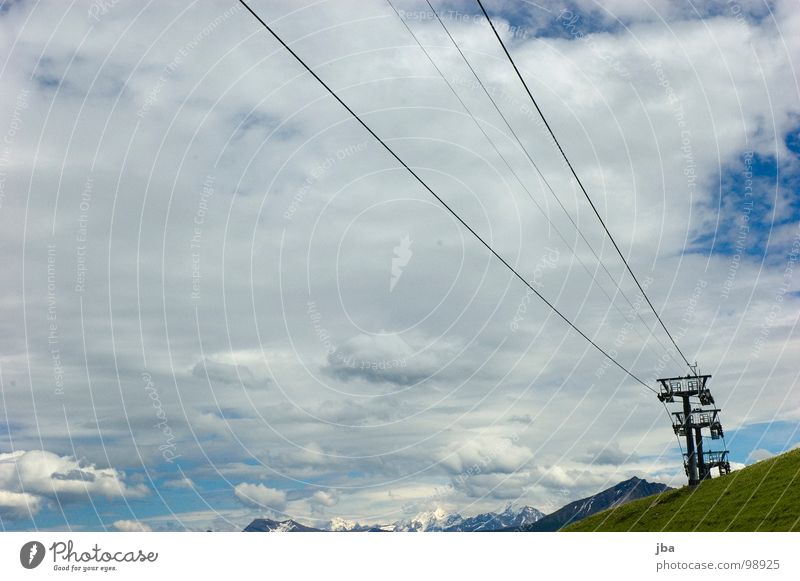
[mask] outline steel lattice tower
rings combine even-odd
[[[704,450],[704,429],[708,431],[708,436],[712,440],[723,438],[723,431],[719,416],[720,409],[715,407],[713,397],[707,385],[710,375],[688,375],[683,377],[657,379],[660,384],[659,400],[666,403],[682,402],[682,410],[673,412],[673,427],[675,434],[685,438],[686,448],[684,455],[684,465],[690,486],[698,485],[702,480],[711,478],[712,468],[718,468],[720,475],[730,473],[730,464],[728,460],[728,450]]]

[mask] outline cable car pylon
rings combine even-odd
[[[730,473],[729,452],[723,445],[723,450],[704,450],[704,438],[708,437],[712,440],[724,439],[724,434],[719,415],[721,410],[715,406],[715,402],[708,385],[711,375],[699,375],[696,364],[691,367],[694,374],[683,377],[659,378],[660,390],[656,397],[663,403],[682,403],[682,409],[672,412],[673,420],[673,429],[676,435],[685,438],[686,448],[684,455],[684,467],[690,486],[697,486],[701,481],[712,478],[712,469],[717,468],[720,476]],[[704,430],[708,430],[708,436],[704,436]]]

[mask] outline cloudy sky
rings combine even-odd
[[[652,393],[610,363],[519,282],[347,113],[238,2],[4,1],[0,4],[0,324],[0,525],[3,529],[234,530],[261,515],[319,524],[336,517],[387,523],[438,507],[467,515],[526,503],[546,512],[634,475],[678,486],[684,479],[680,453],[664,409]],[[488,1],[487,9],[617,242],[685,355],[710,374],[734,463],[747,464],[797,445],[800,399],[797,384],[800,230],[800,16],[794,0],[693,2],[689,0],[536,2]],[[253,0],[252,7],[451,207],[578,327],[646,383],[687,372],[571,176],[476,4],[435,0],[444,28],[423,1]],[[448,36],[448,30],[486,89],[480,84]]]

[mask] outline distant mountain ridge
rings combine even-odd
[[[518,509],[510,505],[501,512],[489,512],[465,518],[458,514],[447,514],[441,509],[432,512],[422,513],[407,521],[399,521],[393,525],[395,532],[459,532],[494,531],[515,526],[522,526],[534,523],[544,517],[544,513],[530,506],[524,506]]]
[[[530,506],[525,506],[518,510],[514,510],[510,506],[500,513],[484,513],[465,519],[451,527],[446,531],[459,532],[494,531],[510,527],[518,527],[532,524],[545,517],[544,513]]]
[[[508,505],[503,511],[484,513],[466,518],[457,513],[448,513],[441,508],[431,511],[421,513],[412,518],[385,525],[368,525],[340,518],[334,518],[323,528],[315,528],[303,525],[291,519],[280,521],[264,518],[255,519],[243,530],[247,532],[317,532],[321,531],[342,532],[455,532],[496,531],[510,527],[530,525],[545,516],[542,512],[528,505],[518,508]]]
[[[259,518],[252,521],[242,532],[321,532],[321,530],[303,525],[293,520],[276,521],[271,519]]]
[[[423,512],[409,519],[401,520],[394,523],[369,525],[334,517],[324,528],[315,528],[303,525],[291,519],[280,521],[263,518],[255,519],[243,531],[248,532],[464,532],[497,531],[554,532],[604,510],[622,505],[630,501],[672,490],[669,486],[633,477],[591,496],[570,503],[548,515],[530,506],[516,508],[510,505],[500,512],[488,512],[465,518],[457,513],[449,513],[440,508],[432,511]]]
[[[661,483],[652,483],[636,477],[632,477],[594,495],[569,503],[557,511],[531,524],[509,529],[530,532],[556,532],[564,527],[607,509],[616,507],[631,501],[671,490],[673,489]]]

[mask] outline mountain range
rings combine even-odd
[[[370,525],[335,517],[321,529],[303,525],[291,519],[280,521],[263,518],[255,519],[245,528],[245,532],[470,532],[491,531],[555,531],[603,510],[621,505],[629,501],[671,490],[668,486],[634,477],[593,495],[570,503],[548,515],[530,506],[516,507],[509,505],[501,511],[484,513],[469,517],[464,517],[457,513],[449,513],[440,508],[419,514],[412,518],[382,525]]]
[[[542,512],[528,505],[518,509],[510,505],[500,512],[492,512],[479,514],[471,517],[463,517],[459,514],[448,514],[440,508],[434,511],[422,513],[411,519],[397,522],[393,526],[394,532],[460,532],[493,531],[505,528],[532,524],[545,516]]]
[[[456,513],[448,513],[439,507],[435,511],[423,512],[410,519],[402,520],[387,525],[368,525],[339,518],[332,519],[324,528],[314,528],[303,525],[291,519],[280,521],[264,518],[255,519],[243,531],[248,532],[322,532],[326,531],[339,532],[455,532],[494,531],[512,527],[519,527],[531,524],[544,517],[543,513],[530,506],[518,508],[508,505],[503,511],[484,513],[466,518]]]
[[[244,530],[244,532],[321,532],[321,529],[317,529],[303,525],[291,519],[282,521],[277,521],[265,518],[259,518],[252,521]]]

